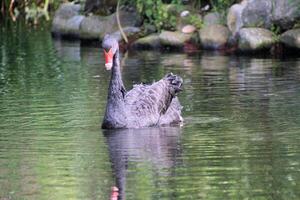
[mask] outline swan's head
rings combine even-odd
[[[116,39],[108,35],[105,35],[104,39],[103,37],[102,47],[104,51],[105,61],[105,66],[107,70],[111,70],[111,69],[113,65],[113,57],[117,51],[118,49],[118,43]]]

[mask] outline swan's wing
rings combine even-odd
[[[135,85],[133,89],[127,92],[125,99],[125,104],[128,109],[129,115],[132,119],[129,121],[135,121],[137,124],[133,126],[147,126],[156,125],[162,115],[166,113],[172,101],[172,100],[179,91],[182,83],[182,79],[178,76],[171,74],[169,74],[159,81],[154,83],[151,85]]]
[[[127,105],[131,105],[135,103],[135,100],[136,102],[138,98],[139,100],[139,98],[145,91],[149,89],[150,85],[142,84],[138,84],[134,85],[132,89],[129,92],[128,90],[124,98]]]
[[[181,115],[181,111],[183,107],[181,105],[178,98],[176,97],[174,98],[173,98],[171,103],[168,109],[165,114],[162,115],[159,120],[158,124],[160,125],[175,124],[179,124],[183,122],[183,119]]]

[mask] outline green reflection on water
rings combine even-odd
[[[1,28],[0,53],[0,198],[23,199],[108,199],[111,185],[119,185],[121,196],[128,199],[299,199],[300,139],[300,60],[296,58],[281,59],[240,57],[206,54],[195,54],[191,55],[176,53],[142,52],[129,52],[123,61],[124,65],[122,69],[125,84],[128,88],[135,83],[157,80],[169,71],[179,74],[184,78],[184,90],[179,97],[184,107],[185,125],[181,127],[117,131],[104,136],[100,126],[106,100],[107,88],[109,77],[103,66],[101,51],[98,47],[85,47],[76,42],[68,42],[53,40],[47,30],[26,30],[21,26],[8,29]]]
[[[107,98],[101,95],[98,85],[98,80],[91,77],[85,64],[73,61],[66,61],[58,56],[48,31],[19,32],[19,30],[5,31],[0,34],[4,37],[1,41],[1,72],[0,94],[1,99],[0,108],[1,112],[0,159],[0,196],[15,199],[91,199],[98,198],[106,199],[103,193],[108,193],[112,182],[107,147],[97,125],[100,123],[99,113],[104,107],[100,102]]]

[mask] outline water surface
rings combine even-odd
[[[179,96],[183,106],[184,126],[180,127],[147,128],[134,130],[102,131],[100,127],[105,108],[109,74],[104,68],[102,52],[99,46],[91,47],[83,46],[78,42],[53,40],[47,30],[34,30],[24,31],[24,27],[6,29],[1,28],[0,47],[0,199],[109,199],[111,186],[119,186],[121,199],[240,199],[268,200],[273,199],[300,199],[300,78],[300,58],[241,57],[200,52],[191,54],[148,51],[130,52],[123,54],[122,67],[123,79],[127,88],[136,83],[158,80],[170,71],[180,75],[184,80],[184,90]]]

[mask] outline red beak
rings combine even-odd
[[[104,49],[105,61],[105,66],[107,70],[110,70],[112,68],[113,64],[113,56],[112,49],[110,49],[107,53]]]

